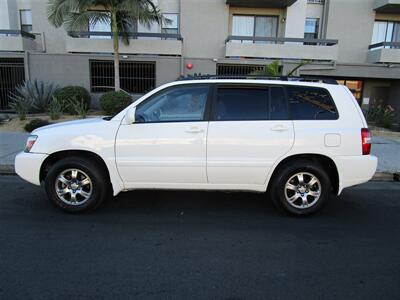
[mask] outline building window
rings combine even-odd
[[[121,89],[122,89],[130,93],[141,94],[145,93],[155,88],[156,77],[155,68],[155,62],[144,62],[122,61],[120,63],[120,77]],[[90,60],[91,92],[95,93],[104,92],[113,90],[114,84],[114,62],[109,60]]]
[[[255,16],[237,15],[233,15],[232,22],[232,35],[235,36],[258,37],[277,37],[278,31],[278,16]],[[248,42],[252,43],[252,41],[242,41],[244,42]]]
[[[0,111],[10,109],[9,105],[10,101],[10,96],[16,92],[16,87],[24,82],[25,78],[24,59],[22,58],[0,58]]]
[[[305,27],[304,38],[309,39],[317,39],[319,34],[319,19],[317,18],[306,18],[305,25]]]
[[[374,26],[372,38],[372,42],[370,43],[374,44],[384,42],[400,42],[400,22],[386,21],[375,21]],[[387,46],[384,48],[397,48],[399,47],[393,46]]]
[[[339,84],[347,86],[352,93],[356,100],[361,104],[362,100],[362,96],[363,86],[364,82],[360,80],[345,80],[339,79],[341,80],[337,80],[337,81]]]
[[[170,13],[166,14],[163,14],[163,17],[168,20],[170,21],[168,22],[163,22],[161,30],[162,33],[173,34],[178,34],[179,32],[179,15],[175,13]]]
[[[111,21],[111,16],[109,12],[104,11],[103,13],[107,15],[108,15],[108,22],[98,22],[90,24],[88,24],[88,31],[92,33],[97,33],[95,32],[99,33],[95,35],[92,34],[88,36],[91,38],[110,39],[112,39],[111,34],[97,35],[101,33],[111,33],[111,24],[110,19]]]
[[[27,32],[32,32],[32,17],[31,10],[20,10],[20,20],[21,30]]]

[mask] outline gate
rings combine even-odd
[[[24,62],[24,58],[0,58],[0,111],[9,110],[9,99],[10,93],[15,92],[16,86],[22,83],[25,79]]]

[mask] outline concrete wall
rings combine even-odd
[[[400,63],[400,60],[399,49],[373,49],[368,51],[367,57],[367,61],[371,63]]]
[[[184,40],[184,56],[190,58],[215,58],[224,57],[225,53],[225,40],[228,35],[229,13],[228,7],[224,0],[182,0],[181,13],[181,34]]]
[[[75,54],[71,54],[67,55],[59,54],[29,53],[29,66],[31,77],[31,79],[39,79],[52,81],[64,86],[67,85],[80,85],[90,90],[90,74],[89,59],[112,60],[112,55]],[[130,56],[125,60],[142,61],[156,61],[156,85],[160,85],[175,80],[179,77],[180,66],[180,62],[179,58],[171,57],[145,56]]]
[[[372,10],[374,0],[329,0],[329,13],[327,23],[327,39],[339,39],[339,62],[348,63],[348,62],[357,63],[365,63],[367,58],[368,46],[370,45],[372,36],[375,13],[373,9]]]
[[[296,2],[287,8],[286,16],[285,37],[298,38],[304,38],[304,31],[305,23],[307,8],[307,0],[297,0]]]

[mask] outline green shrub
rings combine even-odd
[[[12,101],[21,101],[21,99],[24,99],[25,103],[31,103],[30,111],[32,109],[38,112],[44,112],[48,110],[48,106],[50,103],[54,94],[57,90],[58,86],[53,83],[37,80],[36,79],[32,81],[26,81],[22,84],[16,87],[16,93],[11,95]]]
[[[88,91],[84,87],[78,86],[67,86],[58,90],[55,94],[55,96],[60,102],[64,108],[64,111],[72,114],[76,114],[74,107],[74,104],[79,104],[83,102],[88,110],[91,104],[91,97]]]
[[[63,111],[63,107],[61,103],[57,98],[53,96],[53,98],[49,105],[48,109],[48,113],[52,121],[53,120],[59,119]]]
[[[395,111],[392,106],[388,105],[384,106],[382,104],[378,104],[378,105],[371,107],[368,112],[368,121],[370,121],[375,122],[377,126],[380,126],[386,128],[391,128],[395,119]]]
[[[87,105],[85,101],[80,101],[75,97],[69,101],[69,106],[73,111],[74,116],[75,114],[79,115],[82,119],[86,118],[87,112],[88,110]]]
[[[31,132],[36,129],[40,127],[41,127],[51,124],[48,121],[40,119],[34,119],[32,120],[24,126],[25,131],[30,132]]]
[[[13,94],[10,96],[11,100],[10,104],[11,109],[15,110],[16,114],[17,114],[20,120],[25,120],[26,118],[27,113],[32,109],[33,105],[33,103],[31,99],[20,96],[20,95]]]
[[[101,96],[100,101],[100,106],[104,113],[108,115],[114,115],[116,114],[125,108],[132,103],[132,99],[130,95],[123,91],[119,91],[117,92],[113,91],[105,93]]]

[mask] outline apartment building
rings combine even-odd
[[[155,87],[184,75],[197,74],[241,75],[246,74],[274,60],[279,60],[284,73],[304,59],[312,62],[301,68],[297,75],[329,77],[349,86],[359,102],[365,108],[379,102],[391,105],[400,113],[400,0],[155,0],[166,18],[172,21],[168,24],[154,24],[149,28],[139,23],[135,27],[128,46],[122,45],[120,72],[122,88],[135,95],[142,94]],[[38,79],[56,82],[61,85],[81,85],[87,88],[95,97],[112,88],[114,81],[110,25],[100,24],[83,28],[81,32],[66,32],[63,28],[55,29],[47,21],[47,0],[0,0],[0,90],[1,110],[7,109],[7,94],[20,82],[27,79]]]

